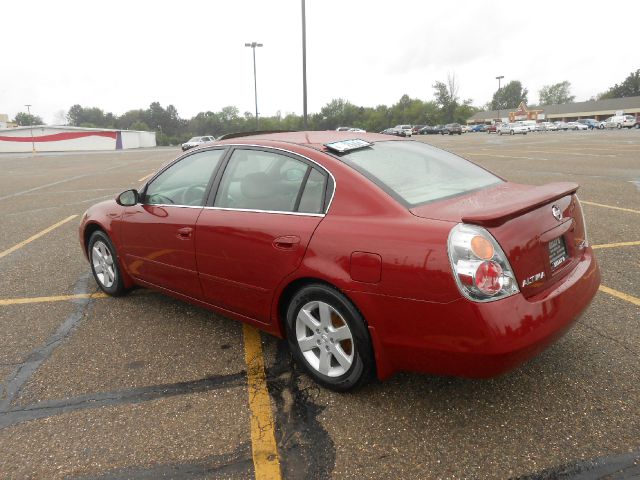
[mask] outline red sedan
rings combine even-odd
[[[149,287],[253,325],[279,337],[287,337],[294,358],[320,384],[336,390],[347,390],[360,385],[376,373],[381,380],[400,370],[483,378],[503,373],[529,359],[564,334],[586,308],[599,288],[600,272],[588,242],[582,208],[576,196],[577,183],[561,183],[533,186],[511,183],[458,156],[423,143],[383,135],[342,132],[299,132],[256,135],[219,141],[191,151],[165,166],[139,190],[127,190],[114,199],[89,208],[80,225],[80,241],[101,290],[119,296],[136,285]]]

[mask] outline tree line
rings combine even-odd
[[[392,106],[361,107],[341,98],[331,100],[317,112],[308,116],[308,130],[328,130],[343,126],[356,127],[375,132],[399,124],[419,124],[432,125],[456,122],[463,123],[481,109],[473,106],[471,100],[461,100],[458,94],[459,84],[454,73],[448,76],[446,82],[437,81],[433,86],[433,100],[422,100],[404,95]],[[186,141],[189,137],[201,135],[213,135],[217,137],[229,133],[256,130],[256,119],[252,112],[241,113],[235,106],[227,106],[216,112],[209,111],[201,112],[189,119],[182,119],[174,105],[163,106],[158,102],[152,102],[148,108],[131,110],[119,116],[96,107],[85,107],[74,104],[68,111],[66,117],[68,125],[82,127],[105,128],[156,131],[158,145],[175,145]],[[494,93],[492,99],[483,107],[488,110],[505,110],[514,109],[523,101],[527,103],[528,91],[518,79],[508,83]],[[272,116],[259,117],[259,130],[300,130],[304,128],[302,116],[292,113],[283,114],[279,112]],[[545,86],[539,91],[540,104],[558,104],[574,102],[575,98],[570,91],[571,83],[565,81]],[[621,84],[617,84],[592,99],[625,97],[640,95],[640,69],[629,75]],[[42,124],[42,119],[36,115],[19,112],[14,120],[19,126]]]

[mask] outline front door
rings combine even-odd
[[[202,210],[213,174],[220,162],[225,150],[218,149],[193,153],[172,164],[153,179],[142,194],[141,203],[125,209],[121,231],[123,250],[123,258],[127,269],[133,277],[170,290],[199,299],[203,296],[198,278],[195,257],[195,229],[197,220]]]
[[[213,206],[205,208],[198,219],[196,227],[196,257],[205,299],[213,304],[260,321],[267,323],[274,291],[284,278],[298,268],[314,231],[324,216],[328,175],[316,165],[302,158],[260,149],[238,148],[233,151],[220,182]]]

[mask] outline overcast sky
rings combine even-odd
[[[147,107],[153,101],[175,106],[183,119],[204,111],[217,111],[231,104],[242,112],[254,110],[252,51],[243,44],[256,40],[265,46],[256,50],[259,112],[263,115],[302,113],[301,0],[166,1],[3,1],[1,10],[2,62],[0,69],[0,113],[8,113],[11,118],[27,104],[48,123],[60,121],[60,112],[77,103],[87,107],[95,106],[119,115],[128,110]],[[637,35],[631,32],[640,17],[640,1],[609,2],[542,0],[519,2],[447,1],[307,0],[307,48],[308,112],[316,112],[333,98],[342,98],[360,106],[393,105],[403,94],[427,100],[433,99],[433,83],[455,73],[460,85],[459,95],[482,107],[497,89],[496,75],[504,75],[504,81],[520,80],[529,91],[529,104],[537,102],[540,87],[568,79],[579,102],[620,82],[640,66]]]

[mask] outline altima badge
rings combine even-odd
[[[532,284],[545,278],[545,272],[543,271],[538,273],[523,280],[522,284],[522,288],[526,287]]]
[[[552,207],[552,213],[554,217],[555,217],[557,221],[561,221],[563,217],[562,212],[558,206],[554,204]]]

